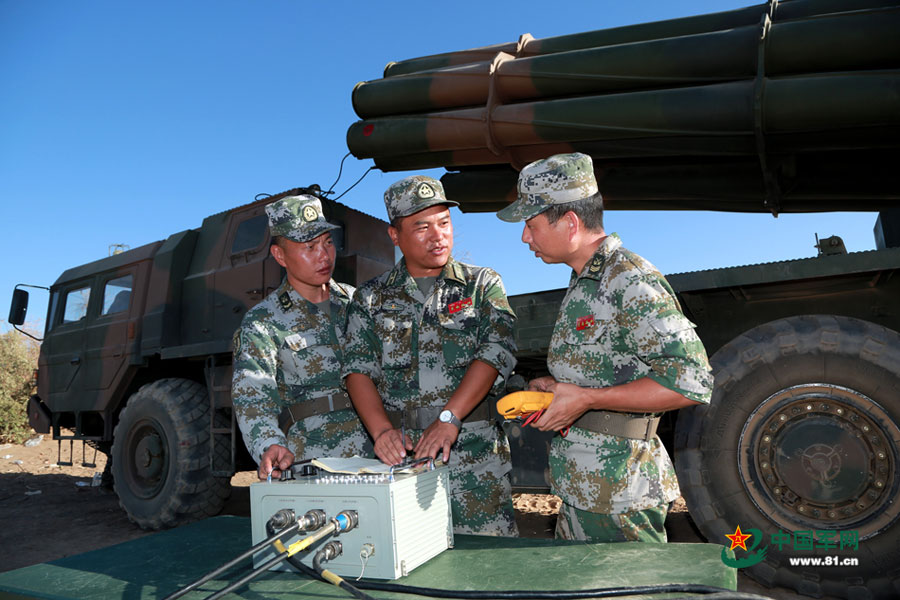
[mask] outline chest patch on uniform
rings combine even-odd
[[[383,305],[382,306],[382,310],[394,312],[402,310],[402,306],[396,303],[392,302],[391,303]]]
[[[453,314],[460,311],[464,308],[468,306],[472,306],[472,298],[468,297],[452,303],[448,304],[448,313]]]
[[[581,331],[589,328],[593,326],[595,322],[595,319],[593,315],[585,315],[587,316],[578,317],[576,321],[576,330]]]
[[[278,298],[280,305],[285,311],[289,309],[294,305],[288,293],[284,291]]]
[[[299,334],[295,333],[286,337],[285,340],[286,343],[291,350],[298,351],[307,347],[307,341],[304,337]]]

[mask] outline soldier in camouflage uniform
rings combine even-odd
[[[664,523],[668,506],[680,493],[671,461],[655,432],[660,412],[710,401],[713,382],[706,353],[689,320],[682,313],[672,288],[652,264],[624,248],[617,234],[607,236],[602,227],[602,204],[589,155],[577,153],[558,155],[529,164],[519,173],[518,200],[497,214],[508,222],[527,221],[521,238],[545,263],[565,263],[574,270],[558,315],[548,351],[548,376],[531,381],[530,389],[554,393],[552,404],[533,426],[546,431],[571,427],[566,437],[555,436],[551,444],[550,469],[552,491],[563,499],[555,537],[596,541],[666,541]]]
[[[386,464],[400,463],[411,450],[417,458],[440,456],[450,467],[451,507],[455,533],[517,536],[511,497],[509,443],[497,424],[490,419],[488,404],[502,392],[504,381],[514,366],[513,314],[498,274],[492,270],[460,263],[451,258],[453,235],[449,206],[458,204],[447,200],[440,182],[428,177],[413,176],[393,184],[384,195],[391,224],[387,233],[405,256],[392,270],[360,286],[350,306],[344,352],[344,372],[349,393],[362,420],[375,441],[375,454]]]
[[[330,231],[339,227],[325,221],[319,199],[312,196],[303,195],[283,198],[266,206],[272,240],[271,252],[276,261],[286,269],[286,277],[280,286],[246,314],[234,336],[233,405],[247,448],[259,465],[258,477],[277,476],[294,462],[310,458],[338,456],[371,455],[371,443],[341,384],[341,339],[346,321],[346,309],[355,288],[331,280],[336,254]]]

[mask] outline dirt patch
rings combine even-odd
[[[95,475],[102,473],[106,463],[106,456],[88,449],[84,458],[95,463],[93,467],[82,466],[81,444],[74,444],[74,466],[59,466],[57,443],[46,436],[33,446],[0,444],[0,511],[5,553],[0,568],[1,572],[83,553],[152,534],[132,524],[112,491],[94,483]],[[513,500],[521,537],[552,538],[560,502],[558,497],[547,494],[515,494]],[[683,500],[678,498],[665,524],[670,542],[695,543],[704,541],[693,525]],[[232,479],[232,494],[222,514],[250,517],[249,485],[257,480],[255,471],[238,472]],[[763,594],[779,600],[801,600],[805,597],[783,590],[768,589],[739,574],[739,591]],[[62,460],[70,460],[68,443],[63,443]]]

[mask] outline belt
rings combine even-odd
[[[648,441],[655,436],[660,419],[658,416],[638,416],[622,413],[598,410],[588,412],[574,422],[572,426],[581,428],[591,431],[619,437]]]
[[[394,428],[400,428],[401,425],[409,429],[416,429],[420,430],[426,428],[437,419],[439,415],[444,409],[443,407],[422,407],[420,408],[411,408],[404,411],[398,411],[386,410],[387,414]],[[485,421],[490,419],[490,412],[487,402],[482,402],[464,418],[460,420],[464,423],[469,423],[477,421]]]
[[[311,416],[323,414],[352,407],[352,402],[346,392],[337,392],[332,394],[309,399],[299,403],[284,407],[278,418],[278,426],[286,435],[291,426],[295,423]]]

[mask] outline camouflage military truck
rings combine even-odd
[[[295,189],[208,217],[199,228],[176,233],[162,240],[65,271],[50,288],[50,299],[39,363],[37,394],[30,399],[28,413],[33,429],[69,443],[68,457],[72,457],[73,441],[81,440],[109,454],[115,490],[130,518],[141,527],[156,529],[219,513],[230,491],[230,478],[237,469],[255,468],[235,427],[230,398],[232,337],[246,311],[279,285],[285,272],[269,254],[269,230],[264,205],[287,195],[318,192],[318,187]],[[392,267],[395,252],[388,237],[370,234],[388,224],[341,204],[322,199],[327,219],[344,227],[333,235],[338,249],[334,279],[356,285]],[[27,291],[15,289],[9,322],[21,325],[26,315]]]
[[[525,34],[518,41],[389,63],[382,78],[357,84],[352,95],[359,120],[346,133],[350,152],[388,172],[445,167],[444,188],[465,212],[496,211],[515,199],[517,172],[527,163],[562,151],[590,153],[607,210],[713,210],[755,212],[878,211],[875,251],[847,253],[838,237],[818,241],[818,257],[667,276],[711,356],[716,382],[711,406],[680,410],[662,436],[674,455],[682,490],[695,523],[710,542],[725,543],[738,526],[754,535],[749,552],[735,551],[750,574],[766,584],[792,587],[805,594],[865,598],[897,598],[900,592],[900,198],[900,3],[885,0],[782,0],[732,11],[542,39]],[[543,373],[550,334],[565,289],[510,297],[517,314],[518,372],[526,378]],[[546,457],[538,451],[548,440],[530,431],[513,432],[514,449],[514,482],[541,486]]]

